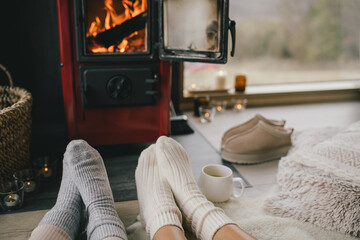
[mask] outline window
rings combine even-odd
[[[236,48],[235,57],[230,58],[226,65],[194,63],[184,63],[183,89],[185,98],[189,91],[212,90],[216,88],[215,80],[219,71],[226,71],[226,89],[231,89],[234,85],[235,75],[242,74],[247,77],[247,86],[271,85],[278,84],[327,82],[332,81],[351,81],[360,79],[360,0],[259,0],[255,1],[234,0],[230,2],[230,18],[236,21]]]

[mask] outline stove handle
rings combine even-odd
[[[231,34],[232,42],[231,56],[233,57],[235,52],[236,30],[235,28],[236,22],[232,20],[229,20],[229,29]]]
[[[159,96],[159,91],[155,89],[159,88],[158,87],[159,81],[157,74],[155,74],[153,78],[151,78],[145,79],[145,83],[150,85],[151,87],[151,89],[146,91],[145,92],[146,95],[149,95],[155,97],[153,98],[158,98]]]

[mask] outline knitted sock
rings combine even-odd
[[[156,141],[156,153],[158,165],[161,173],[168,181],[174,194],[175,198],[183,213],[187,224],[196,235],[198,239],[205,240],[211,240],[219,228],[230,223],[235,223],[228,217],[227,217],[223,210],[213,205],[200,191],[193,176],[189,160],[185,151],[181,145],[174,140],[170,138],[162,136]]]
[[[63,171],[62,180],[57,199],[55,204],[53,208],[47,212],[39,224],[38,228],[44,229],[44,225],[50,225],[55,226],[61,229],[68,234],[71,239],[75,239],[79,229],[80,218],[83,205],[80,194],[76,186],[73,182],[69,173],[69,169],[66,160],[66,155],[63,161]]]
[[[104,164],[100,154],[83,140],[74,140],[69,143],[65,154],[71,176],[78,189],[85,204],[88,217],[87,236],[90,240],[97,239],[103,239],[107,237],[118,237],[123,239],[127,239],[124,225],[119,218],[114,205],[114,200]]]
[[[151,146],[143,151],[140,156],[139,159],[135,174],[138,198],[140,209],[140,215],[147,232],[151,239],[153,239],[155,233],[162,227],[166,225],[174,225],[182,229],[181,220],[183,219],[180,211],[176,205],[174,198],[169,185],[168,186],[167,180],[160,176],[156,160],[155,144]]]
[[[54,240],[71,240],[72,238],[62,229],[58,227],[53,225],[44,224],[42,225],[37,227],[33,230],[29,239],[27,240],[45,240],[49,239]]]

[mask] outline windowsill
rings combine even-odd
[[[224,92],[210,91],[198,94],[195,96],[210,96],[211,98],[229,100],[233,98],[247,98],[249,107],[258,106],[280,105],[289,104],[294,104],[316,102],[344,101],[349,100],[360,100],[360,80],[351,80],[347,81],[322,82],[308,83],[286,84],[250,86],[247,86],[246,91],[242,93],[237,93],[230,89],[229,92]],[[193,107],[193,101],[194,95],[190,94],[183,97],[180,104],[180,109],[183,111],[191,110]]]
[[[246,95],[251,94],[269,94],[284,93],[305,92],[322,91],[339,90],[360,89],[360,80],[353,80],[349,81],[342,81],[324,82],[302,83],[285,84],[267,85],[252,86],[248,86],[246,90]]]

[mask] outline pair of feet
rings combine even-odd
[[[135,175],[141,217],[151,240],[161,227],[169,225],[176,226],[183,230],[182,225],[182,215],[187,227],[196,235],[197,239],[203,239],[210,240],[221,227],[233,223],[225,214],[222,209],[216,207],[209,201],[205,197],[200,191],[193,176],[189,160],[185,151],[181,145],[172,139],[164,136],[158,139],[155,145],[152,145],[141,153]]]
[[[182,216],[190,230],[200,239],[210,240],[220,228],[233,222],[225,214],[222,209],[216,207],[201,194],[194,179],[187,154],[180,144],[170,138],[160,137],[156,143],[142,152],[136,171],[136,182],[141,215],[151,240],[160,228],[167,226],[176,226],[182,230]],[[30,240],[47,239],[75,239],[79,231],[80,220],[84,205],[88,217],[87,238],[96,240],[101,239],[112,240],[127,239],[125,228],[115,209],[113,197],[105,167],[100,154],[83,140],[74,140],[67,146],[63,162],[63,176],[57,200],[55,206],[44,216],[39,225],[32,233]]]

